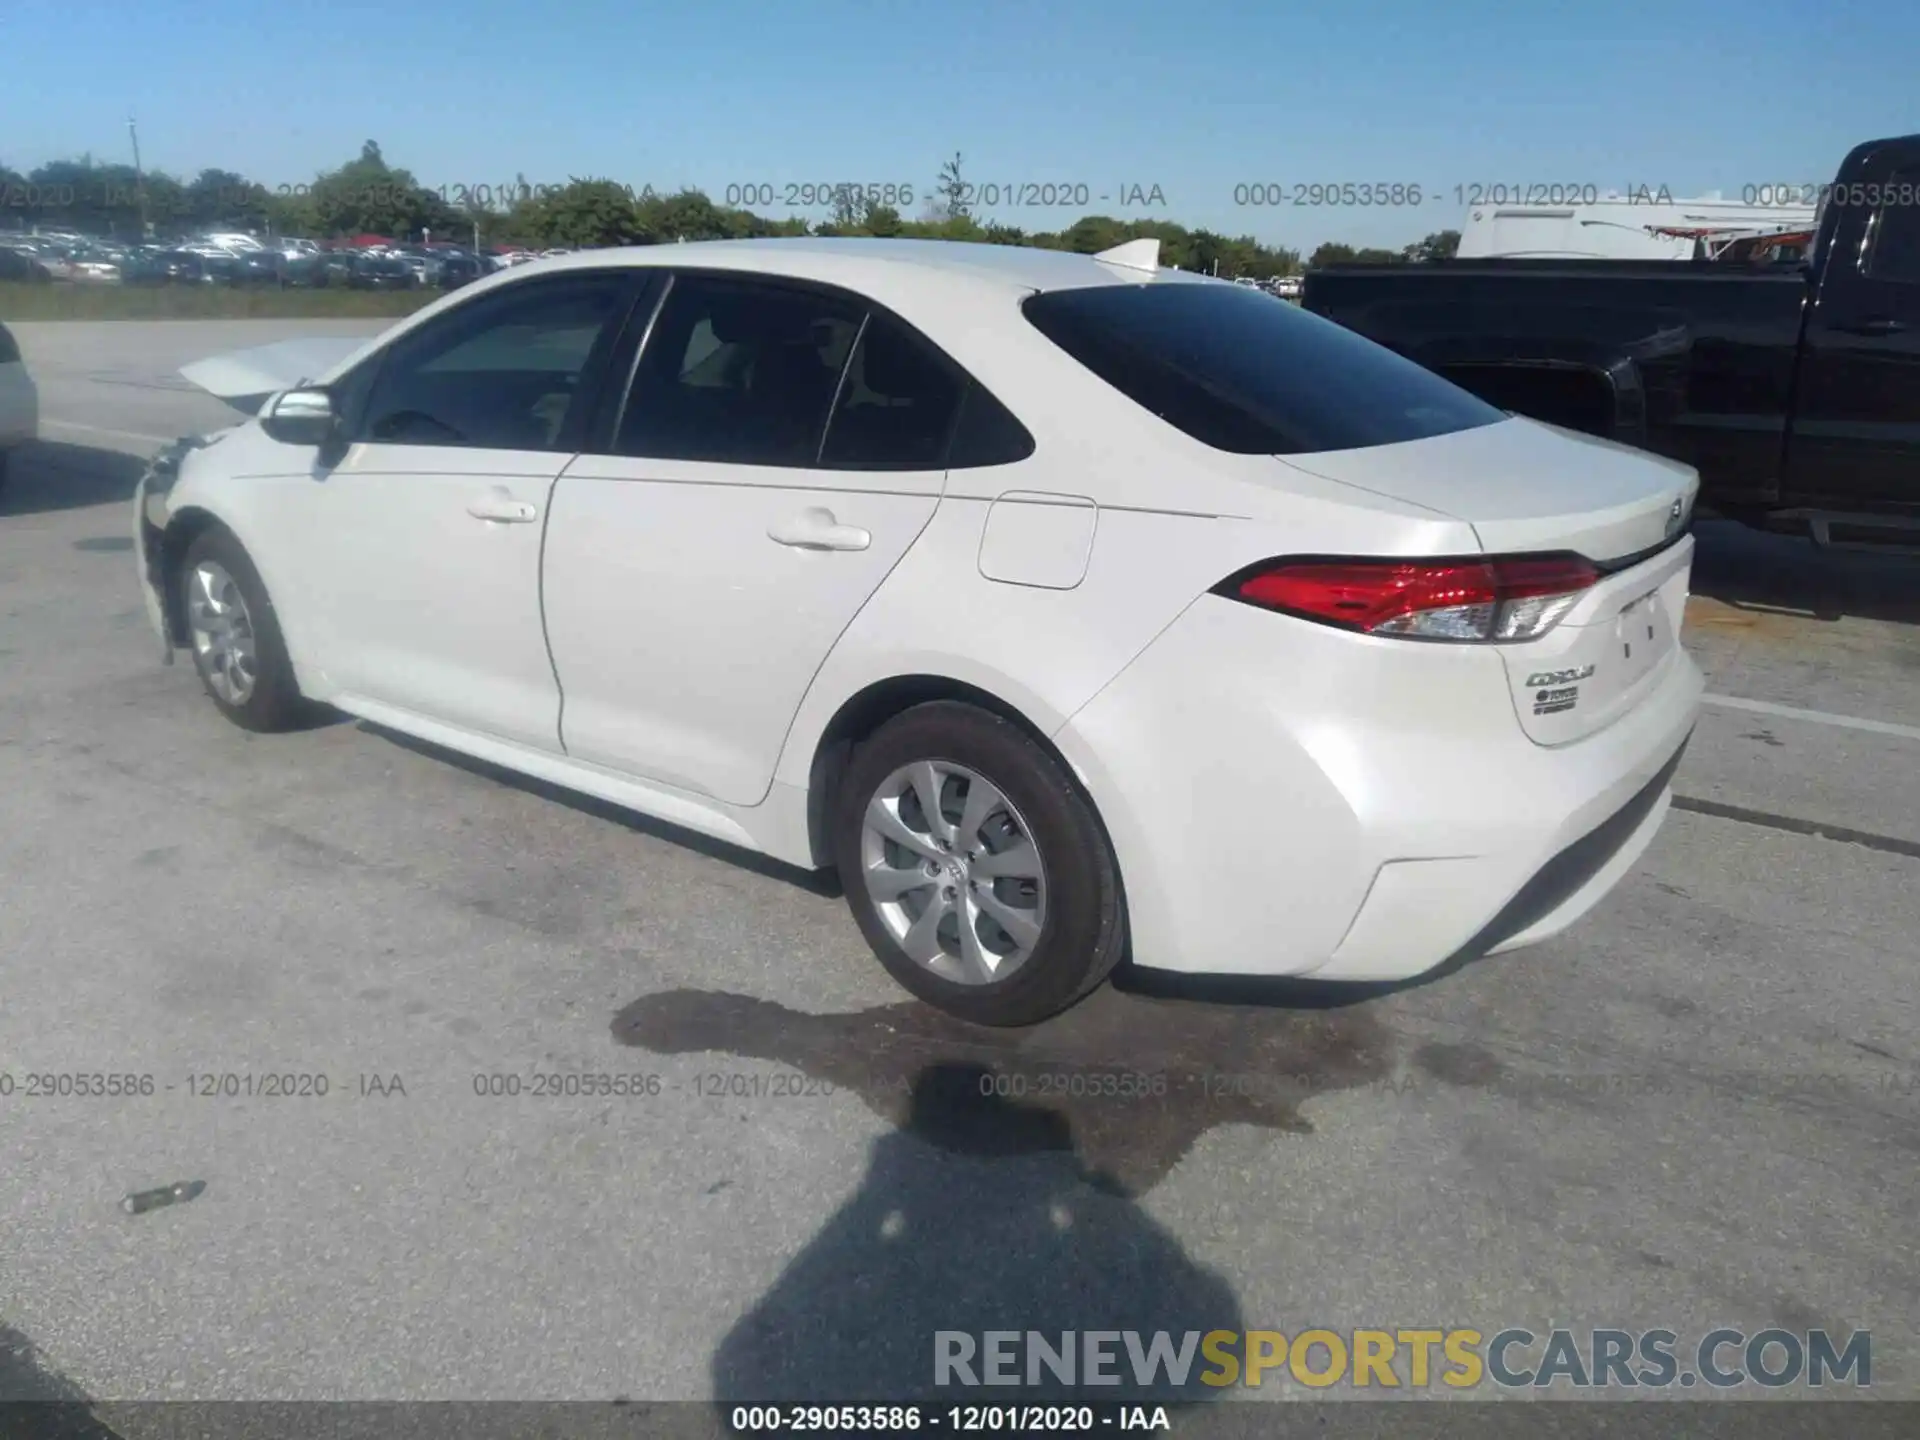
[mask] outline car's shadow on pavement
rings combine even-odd
[[[1164,1369],[1142,1386],[1120,1335],[1108,1339],[1106,1370],[1121,1383],[1088,1386],[1082,1365],[1087,1332],[1168,1332],[1176,1347],[1209,1331],[1243,1329],[1238,1301],[1224,1278],[1190,1258],[1178,1240],[1080,1157],[1067,1117],[1052,1108],[994,1095],[989,1070],[967,1064],[935,1063],[912,1076],[901,1128],[875,1141],[861,1185],[720,1343],[711,1361],[712,1388],[722,1405],[769,1403],[917,1402],[935,1404],[1200,1401],[1220,1393],[1199,1380],[1211,1368],[1194,1344],[1184,1385],[1169,1384]],[[1039,1332],[1054,1350],[1071,1342],[1073,1385],[1043,1366],[1028,1384],[986,1386],[982,1351],[988,1331],[1021,1332],[1011,1372],[1029,1379],[1025,1332]],[[936,1373],[942,1331],[949,1354],[966,1356],[965,1368]]]
[[[93,1414],[93,1401],[74,1382],[44,1366],[30,1338],[0,1321],[0,1435],[6,1440],[122,1440],[119,1434]]]
[[[147,462],[143,457],[122,451],[53,441],[41,440],[21,446],[8,457],[5,483],[0,486],[0,518],[130,502]],[[131,516],[115,532],[130,534]]]

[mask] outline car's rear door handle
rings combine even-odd
[[[1906,331],[1909,327],[1907,322],[1896,318],[1883,316],[1867,318],[1850,324],[1840,325],[1833,327],[1845,333],[1866,336],[1876,336],[1896,334]]]
[[[502,487],[495,487],[471,500],[467,506],[467,513],[477,519],[507,523],[529,523],[538,518],[538,507],[530,502],[516,500]]]
[[[839,524],[832,511],[822,507],[809,507],[793,517],[770,528],[767,535],[777,543],[794,548],[837,551],[861,551],[871,544],[871,532],[854,526]]]

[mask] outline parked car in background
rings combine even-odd
[[[418,286],[429,287],[437,284],[442,260],[441,255],[432,249],[421,247],[394,247],[385,257],[398,260],[412,271]]]
[[[72,258],[72,246],[68,244],[48,244],[38,247],[36,257],[55,281],[71,281],[74,273],[74,262]]]
[[[1770,528],[1808,531],[1821,543],[1912,545],[1920,533],[1920,204],[1920,135],[1860,144],[1845,158],[1821,211],[1810,256],[1774,264],[1752,264],[1788,247],[1771,246],[1737,259],[1645,260],[1486,259],[1316,270],[1306,278],[1304,306],[1441,373],[1502,408],[1676,458],[1699,468],[1705,501],[1727,515]]]
[[[183,249],[160,251],[146,258],[130,271],[123,271],[124,282],[139,285],[215,284],[231,274],[232,256],[212,257]]]
[[[312,268],[307,274],[307,282],[316,288],[348,288],[356,261],[360,258],[357,252],[343,249],[330,249],[322,252],[312,260]]]
[[[0,324],[0,489],[5,487],[12,455],[20,446],[36,439],[38,430],[38,397],[15,338],[4,324]]]
[[[473,282],[490,272],[491,268],[482,257],[466,251],[456,251],[442,257],[438,281],[441,288],[451,290]]]
[[[369,255],[356,258],[346,278],[349,288],[367,290],[401,290],[419,288],[421,283],[413,267],[403,259],[384,255]]]
[[[255,416],[214,440],[162,452],[132,505],[140,574],[163,655],[185,646],[215,707],[249,729],[298,724],[304,698],[810,869],[836,868],[855,922],[891,975],[924,1000],[975,1023],[1033,1023],[1089,994],[1119,960],[1175,971],[1386,981],[1559,934],[1619,883],[1659,829],[1704,686],[1679,640],[1694,542],[1685,524],[1698,479],[1687,466],[1510,416],[1352,332],[1245,288],[1160,269],[1150,239],[1097,255],[927,241],[777,239],[643,247],[572,255],[487,281],[369,341],[289,342],[202,362],[182,372]]]
[[[123,279],[123,270],[126,260],[126,251],[99,247],[72,250],[69,255],[69,279],[78,284],[120,284]]]
[[[291,263],[285,254],[277,250],[263,249],[235,257],[230,276],[231,284],[248,288],[282,288],[288,284],[288,273]]]
[[[0,245],[0,283],[47,284],[54,278],[47,266],[31,251]]]

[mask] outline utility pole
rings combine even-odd
[[[148,219],[147,203],[142,166],[138,144],[136,124],[134,118],[129,116],[128,127],[132,148],[136,182],[136,194],[139,206],[140,224],[140,237],[143,241],[150,238],[150,227]]]

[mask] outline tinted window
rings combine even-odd
[[[628,282],[620,276],[583,276],[516,286],[456,309],[397,341],[382,364],[359,437],[385,443],[539,450],[557,450],[596,341],[621,312]]]
[[[821,456],[822,465],[860,468],[943,469],[963,386],[961,376],[916,335],[896,321],[877,313],[871,314],[853,350]]]
[[[1920,169],[1909,169],[1889,175],[1886,185],[1905,203],[1889,203],[1877,212],[1867,275],[1878,280],[1920,284],[1920,202]]]
[[[974,380],[967,384],[947,462],[949,469],[972,468],[1016,463],[1032,455],[1036,447],[1031,434],[999,401]]]
[[[0,325],[0,364],[20,362],[21,358],[15,339],[4,325]],[[4,255],[0,255],[0,259],[5,259]]]
[[[1107,285],[1042,294],[1023,303],[1027,319],[1077,360],[1137,403],[1206,445],[1236,453],[1307,453],[1362,448],[1416,440],[1495,423],[1507,416],[1447,381],[1331,322],[1254,289],[1232,285],[1170,282],[1141,285]]]
[[[676,277],[642,352],[615,445],[617,453],[646,457],[782,466],[817,465],[826,422],[862,318],[861,308],[839,297],[808,289],[700,276]]]

